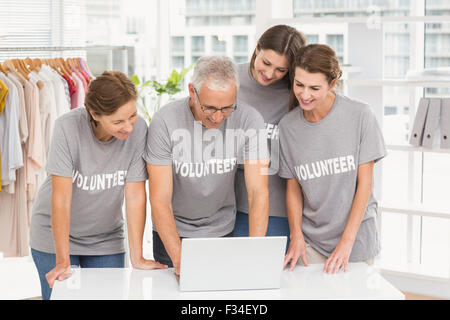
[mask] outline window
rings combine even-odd
[[[237,35],[239,36],[233,36],[233,48],[235,53],[239,52],[240,53],[247,53],[248,51],[248,38],[247,36],[243,36]]]
[[[255,12],[255,0],[186,0],[186,24],[190,26],[195,26],[218,25],[222,26],[241,25],[249,25],[253,24]]]
[[[244,63],[248,62],[248,58],[245,56],[234,56],[233,58],[234,62],[238,64],[243,63]]]
[[[212,52],[215,53],[226,53],[226,42],[223,40],[219,40],[219,37],[217,36],[213,36],[211,37],[212,43]]]
[[[340,64],[343,64],[344,59],[343,54],[344,56],[344,35],[338,34],[339,35],[329,34],[326,37],[326,43],[335,51],[338,58]]]
[[[203,36],[195,36],[191,37],[191,52],[200,53],[204,53],[205,51],[205,37]]]
[[[144,31],[145,27],[145,21],[144,17],[128,17],[127,20],[127,34],[131,34],[135,35]]]
[[[172,53],[183,53],[184,55],[184,37],[177,36],[171,38],[171,49]]]
[[[410,11],[410,0],[379,0],[367,1],[343,0],[339,1],[329,0],[318,1],[306,0],[293,0],[294,17],[322,17],[327,16],[352,17],[376,15],[408,15]]]
[[[314,44],[319,42],[319,35],[311,34],[307,34],[306,37],[307,40],[307,44]]]
[[[384,115],[393,115],[397,114],[397,107],[389,106],[385,106],[384,109]]]
[[[71,46],[76,47],[85,45],[86,35],[84,19],[86,11],[85,10],[84,1],[80,0],[53,1],[51,0],[26,0],[22,1],[4,0],[1,5],[0,15],[0,61],[12,57],[18,58],[30,56],[42,58],[50,57],[55,54],[62,56],[73,52],[31,52],[27,51],[21,52],[2,52],[1,48],[32,47],[48,47]],[[85,58],[86,54],[78,51],[77,54]]]
[[[174,68],[179,69],[183,68],[184,66],[184,61],[185,61],[184,57],[179,56],[175,56],[173,57],[172,58],[172,64]]]

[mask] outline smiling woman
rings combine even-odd
[[[348,263],[366,261],[369,265],[380,251],[376,219],[378,205],[372,191],[373,173],[374,164],[386,156],[386,149],[381,131],[370,106],[334,92],[334,88],[342,73],[335,52],[330,47],[320,44],[312,44],[301,49],[293,65],[295,72],[292,94],[297,102],[294,107],[279,123],[280,135],[280,168],[279,175],[287,180],[286,197],[287,211],[291,233],[291,240],[285,262],[292,270],[300,257],[303,264],[314,263],[323,263],[325,273],[336,273],[343,267],[344,271],[348,271]]]
[[[137,120],[137,112],[136,103],[137,95],[135,87],[125,74],[115,71],[106,71],[100,76],[90,85],[88,94],[86,96],[85,105],[90,117],[94,132],[97,138],[102,141],[107,141],[115,137],[121,140],[128,138]]]
[[[142,247],[146,209],[146,198],[145,183],[147,175],[142,155],[145,149],[147,127],[145,121],[137,116],[136,103],[136,91],[132,82],[122,72],[105,72],[91,82],[85,102],[86,108],[76,108],[56,120],[47,162],[47,178],[39,190],[33,209],[30,232],[32,255],[38,271],[43,299],[49,299],[53,285],[56,280],[63,280],[70,276],[70,267],[76,265],[85,268],[124,268],[124,225],[122,209],[125,200],[131,263],[134,268],[144,269],[163,268],[161,264],[143,258]]]
[[[285,194],[286,186],[285,181],[276,175],[278,169],[279,159],[278,155],[279,145],[278,123],[289,110],[290,75],[290,68],[293,63],[298,51],[305,45],[306,39],[304,35],[293,27],[285,25],[276,25],[266,30],[259,38],[252,57],[250,63],[239,64],[238,68],[241,85],[238,92],[238,104],[245,103],[253,107],[261,114],[264,119],[268,135],[268,143],[271,147],[271,167],[269,179],[270,201],[270,215],[266,236],[289,236],[289,229],[286,215]],[[238,212],[235,226],[234,235],[240,237],[249,235],[248,220],[249,214],[248,194],[243,170],[238,169],[235,186],[236,199]]]

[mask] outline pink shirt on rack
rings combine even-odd
[[[72,97],[71,98],[71,109],[72,109],[85,106],[84,105],[85,95],[85,91],[84,86],[82,81],[76,73],[72,73],[72,78],[76,83],[75,91]]]

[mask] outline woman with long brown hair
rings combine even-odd
[[[306,40],[304,35],[294,28],[286,25],[276,25],[265,31],[258,40],[250,62],[238,65],[239,75],[241,84],[238,93],[238,102],[242,101],[256,109],[263,116],[268,134],[268,144],[271,152],[269,174],[269,221],[266,236],[289,236],[289,228],[286,216],[285,195],[286,185],[285,180],[277,176],[279,160],[279,145],[278,122],[289,110],[290,68],[301,47],[305,46]],[[236,176],[235,185],[237,208],[237,214],[234,232],[234,236],[249,236],[249,212],[248,196],[245,184],[244,171],[239,169]]]
[[[365,261],[371,264],[380,250],[377,227],[377,202],[372,193],[374,163],[383,158],[386,154],[383,136],[370,106],[342,95],[334,91],[342,74],[335,52],[328,45],[312,44],[301,49],[293,64],[292,83],[292,109],[280,122],[281,165],[279,175],[287,180],[286,202],[291,236],[290,246],[285,258],[285,267],[289,264],[292,271],[300,257],[304,265],[311,263],[324,263],[324,272],[335,273],[342,268],[347,271],[349,262]]]
[[[124,197],[126,201],[127,224],[131,263],[134,268],[144,269],[165,268],[160,263],[143,259],[142,248],[146,210],[146,199],[145,182],[147,178],[146,167],[142,156],[145,149],[147,126],[144,120],[137,115],[136,102],[136,90],[132,82],[122,72],[105,72],[90,83],[85,102],[85,108],[77,108],[57,119],[55,125],[46,167],[48,177],[41,187],[33,208],[30,237],[32,255],[39,274],[43,299],[48,300],[55,280],[63,280],[70,276],[70,265],[77,265],[83,268],[123,268],[125,263],[124,225],[122,209]]]

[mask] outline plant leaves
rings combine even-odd
[[[132,81],[135,86],[139,86],[141,82],[138,76],[137,75],[133,75],[131,78]]]

